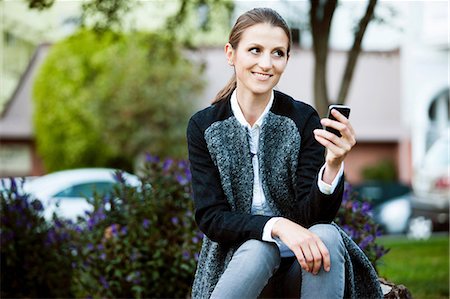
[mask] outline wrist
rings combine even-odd
[[[280,219],[275,222],[272,228],[272,233],[271,231],[272,238],[280,238],[281,232],[282,234],[282,228],[284,225],[286,221],[290,221],[285,218],[280,217]]]
[[[331,184],[339,172],[342,164],[342,162],[337,163],[339,164],[329,163],[327,160],[322,176],[322,181],[323,181],[328,184]]]

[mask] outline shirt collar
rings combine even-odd
[[[231,104],[231,108],[234,115],[241,125],[246,126],[244,127],[252,128],[245,118],[239,105],[237,99],[236,93],[236,89],[232,92],[231,99],[230,98]],[[265,117],[268,113],[273,103],[274,97],[274,93],[272,90],[271,94],[270,99],[263,112],[253,126],[254,127],[258,126],[261,127],[264,119]]]

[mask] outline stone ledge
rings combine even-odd
[[[393,283],[388,281],[383,278],[379,278],[380,285],[382,289],[383,293],[385,299],[411,299],[413,298],[411,294],[407,288],[403,285],[396,285]]]

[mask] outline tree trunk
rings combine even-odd
[[[310,25],[311,25],[313,40],[313,49],[315,58],[314,79],[314,100],[316,108],[320,116],[325,116],[326,114],[329,103],[326,74],[327,66],[328,48],[331,23],[332,18],[337,5],[337,0],[324,1],[316,0],[311,0]]]
[[[373,19],[374,14],[374,10],[378,0],[370,0],[367,6],[366,11],[364,17],[360,20],[357,32],[355,34],[355,39],[353,45],[351,49],[348,53],[346,68],[343,75],[341,83],[340,90],[338,96],[338,103],[341,104],[345,103],[354,71],[361,49],[362,40],[369,22]]]

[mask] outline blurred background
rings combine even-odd
[[[277,88],[295,98],[311,104],[325,117],[328,104],[342,103],[352,107],[350,118],[357,135],[357,143],[345,162],[346,178],[359,197],[369,200],[373,207],[372,216],[385,232],[395,237],[406,236],[411,239],[428,240],[435,234],[443,237],[448,252],[450,186],[449,1],[261,1],[183,0],[158,1],[103,0],[1,0],[0,165],[0,178],[25,177],[30,184],[27,191],[39,193],[42,198],[58,197],[72,202],[75,197],[81,206],[86,203],[80,194],[89,195],[88,187],[108,188],[110,179],[103,178],[110,169],[121,169],[130,173],[130,183],[136,185],[134,176],[148,160],[148,153],[163,158],[187,159],[185,131],[189,116],[198,109],[208,106],[218,90],[227,82],[232,72],[222,51],[230,29],[240,14],[254,7],[266,6],[276,9],[287,21],[291,29],[294,43],[287,69]],[[83,172],[73,173],[60,171],[80,168]],[[448,257],[445,277],[448,281]],[[73,205],[65,211],[76,211]]]

